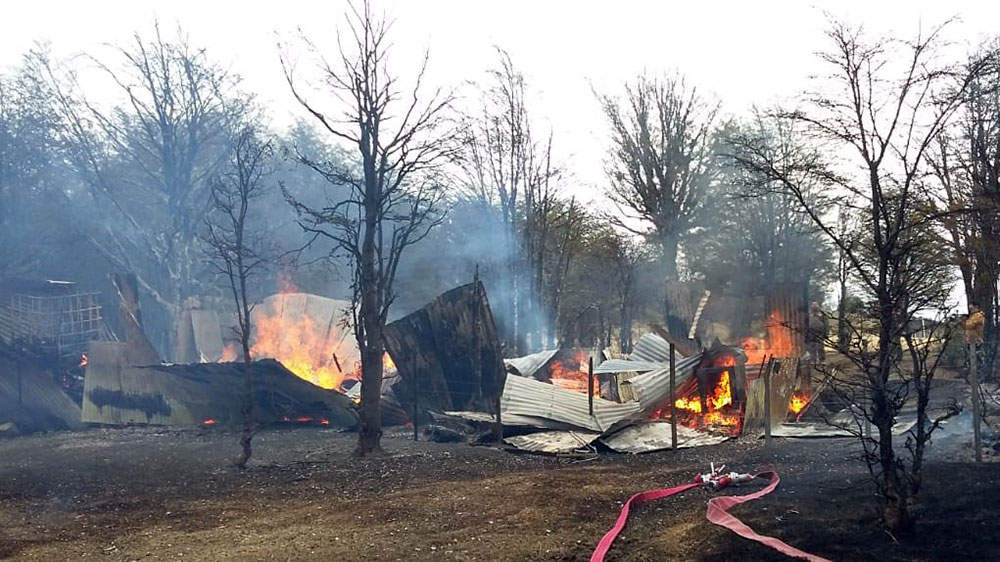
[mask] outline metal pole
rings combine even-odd
[[[595,387],[594,372],[593,358],[592,355],[589,359],[588,372],[588,400],[589,414],[593,416],[594,402],[594,385]]]
[[[981,432],[980,421],[981,411],[979,390],[979,381],[977,371],[976,343],[969,343],[970,374],[969,378],[972,394],[973,425],[973,430],[975,454],[975,460],[977,463],[982,462]]]
[[[670,410],[671,440],[672,448],[676,451],[678,443],[677,436],[675,395],[676,383],[675,344],[671,342],[669,345],[669,392]]]
[[[771,445],[771,374],[774,364],[774,359],[772,355],[763,374],[764,380],[764,417],[765,445]]]

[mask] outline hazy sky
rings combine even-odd
[[[1000,1],[860,1],[780,2],[554,1],[392,0],[373,3],[395,19],[393,66],[398,74],[408,74],[423,49],[430,48],[431,81],[446,86],[483,78],[483,70],[496,63],[494,44],[507,49],[529,81],[533,115],[555,133],[556,149],[589,196],[602,181],[605,127],[591,88],[607,92],[640,73],[678,70],[702,90],[719,98],[727,114],[742,114],[753,104],[766,105],[794,95],[805,87],[808,75],[817,70],[815,52],[826,46],[823,31],[827,13],[865,25],[871,32],[908,35],[952,17],[959,17],[947,35],[960,44],[975,45],[1000,25]],[[289,95],[278,62],[276,42],[293,37],[299,25],[309,37],[328,42],[342,21],[345,2],[176,0],[168,2],[31,0],[6,3],[0,23],[0,68],[14,65],[35,40],[48,40],[58,57],[84,51],[101,55],[102,44],[126,41],[134,30],[149,31],[154,17],[166,28],[179,24],[189,33],[193,44],[206,47],[210,54],[243,76],[246,87],[264,98],[276,124],[286,124],[300,114]]]

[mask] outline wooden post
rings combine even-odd
[[[977,371],[976,343],[969,343],[969,356],[970,368],[969,377],[972,395],[973,425],[973,431],[975,455],[975,460],[977,463],[982,462],[982,452],[980,418],[981,414],[979,387],[979,381]]]
[[[592,416],[594,412],[594,385],[595,387],[593,356],[589,357],[588,372],[588,402],[589,414]]]
[[[765,445],[771,445],[771,372],[773,369],[774,359],[772,355],[763,374],[764,379],[764,417]]]
[[[675,346],[673,342],[669,342],[669,392],[671,435],[671,439],[672,449],[676,450],[678,443],[677,436],[675,395],[676,381]]]

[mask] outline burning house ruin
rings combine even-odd
[[[799,359],[803,347],[787,318],[793,311],[776,306],[765,323],[766,336],[727,346],[717,340],[708,348],[664,330],[642,336],[629,355],[606,353],[606,361],[588,349],[557,349],[505,360],[484,287],[476,282],[445,292],[424,307],[386,326],[382,410],[384,425],[423,424],[444,418],[465,420],[499,429],[513,447],[541,452],[562,452],[599,445],[620,452],[638,453],[673,447],[672,423],[676,425],[678,447],[716,443],[746,431],[759,431],[767,420],[778,425],[810,402],[810,384]],[[239,392],[243,368],[239,346],[232,340],[229,315],[201,304],[186,310],[181,346],[194,363],[163,364],[144,334],[135,281],[129,276],[114,276],[126,338],[118,342],[103,325],[102,312],[85,306],[94,295],[78,294],[61,285],[46,288],[48,301],[12,298],[3,329],[27,331],[25,318],[42,315],[40,301],[57,311],[56,301],[81,305],[58,313],[71,320],[64,329],[38,321],[33,329],[39,339],[77,359],[86,375],[80,399],[56,406],[63,427],[77,427],[85,423],[114,425],[233,426],[241,421]],[[350,428],[357,424],[357,404],[360,400],[360,358],[349,322],[349,303],[302,292],[286,281],[280,292],[263,300],[254,310],[251,353],[255,411],[262,424],[294,423]],[[691,308],[690,332],[714,314],[707,298]],[[765,399],[764,374],[769,374],[771,400]],[[9,396],[15,386],[4,380],[0,390]],[[46,393],[30,384],[32,397]]]

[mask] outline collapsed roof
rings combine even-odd
[[[82,414],[83,422],[118,425],[139,424],[190,426],[206,423],[236,424],[242,422],[240,389],[243,383],[243,363],[207,363],[176,365],[133,365],[127,356],[128,344],[96,342],[91,345],[85,381]],[[336,427],[347,428],[356,426],[357,418],[352,401],[341,393],[320,388],[298,377],[275,360],[262,360],[251,363],[254,391],[254,414],[257,421],[265,425],[286,420],[316,421]]]

